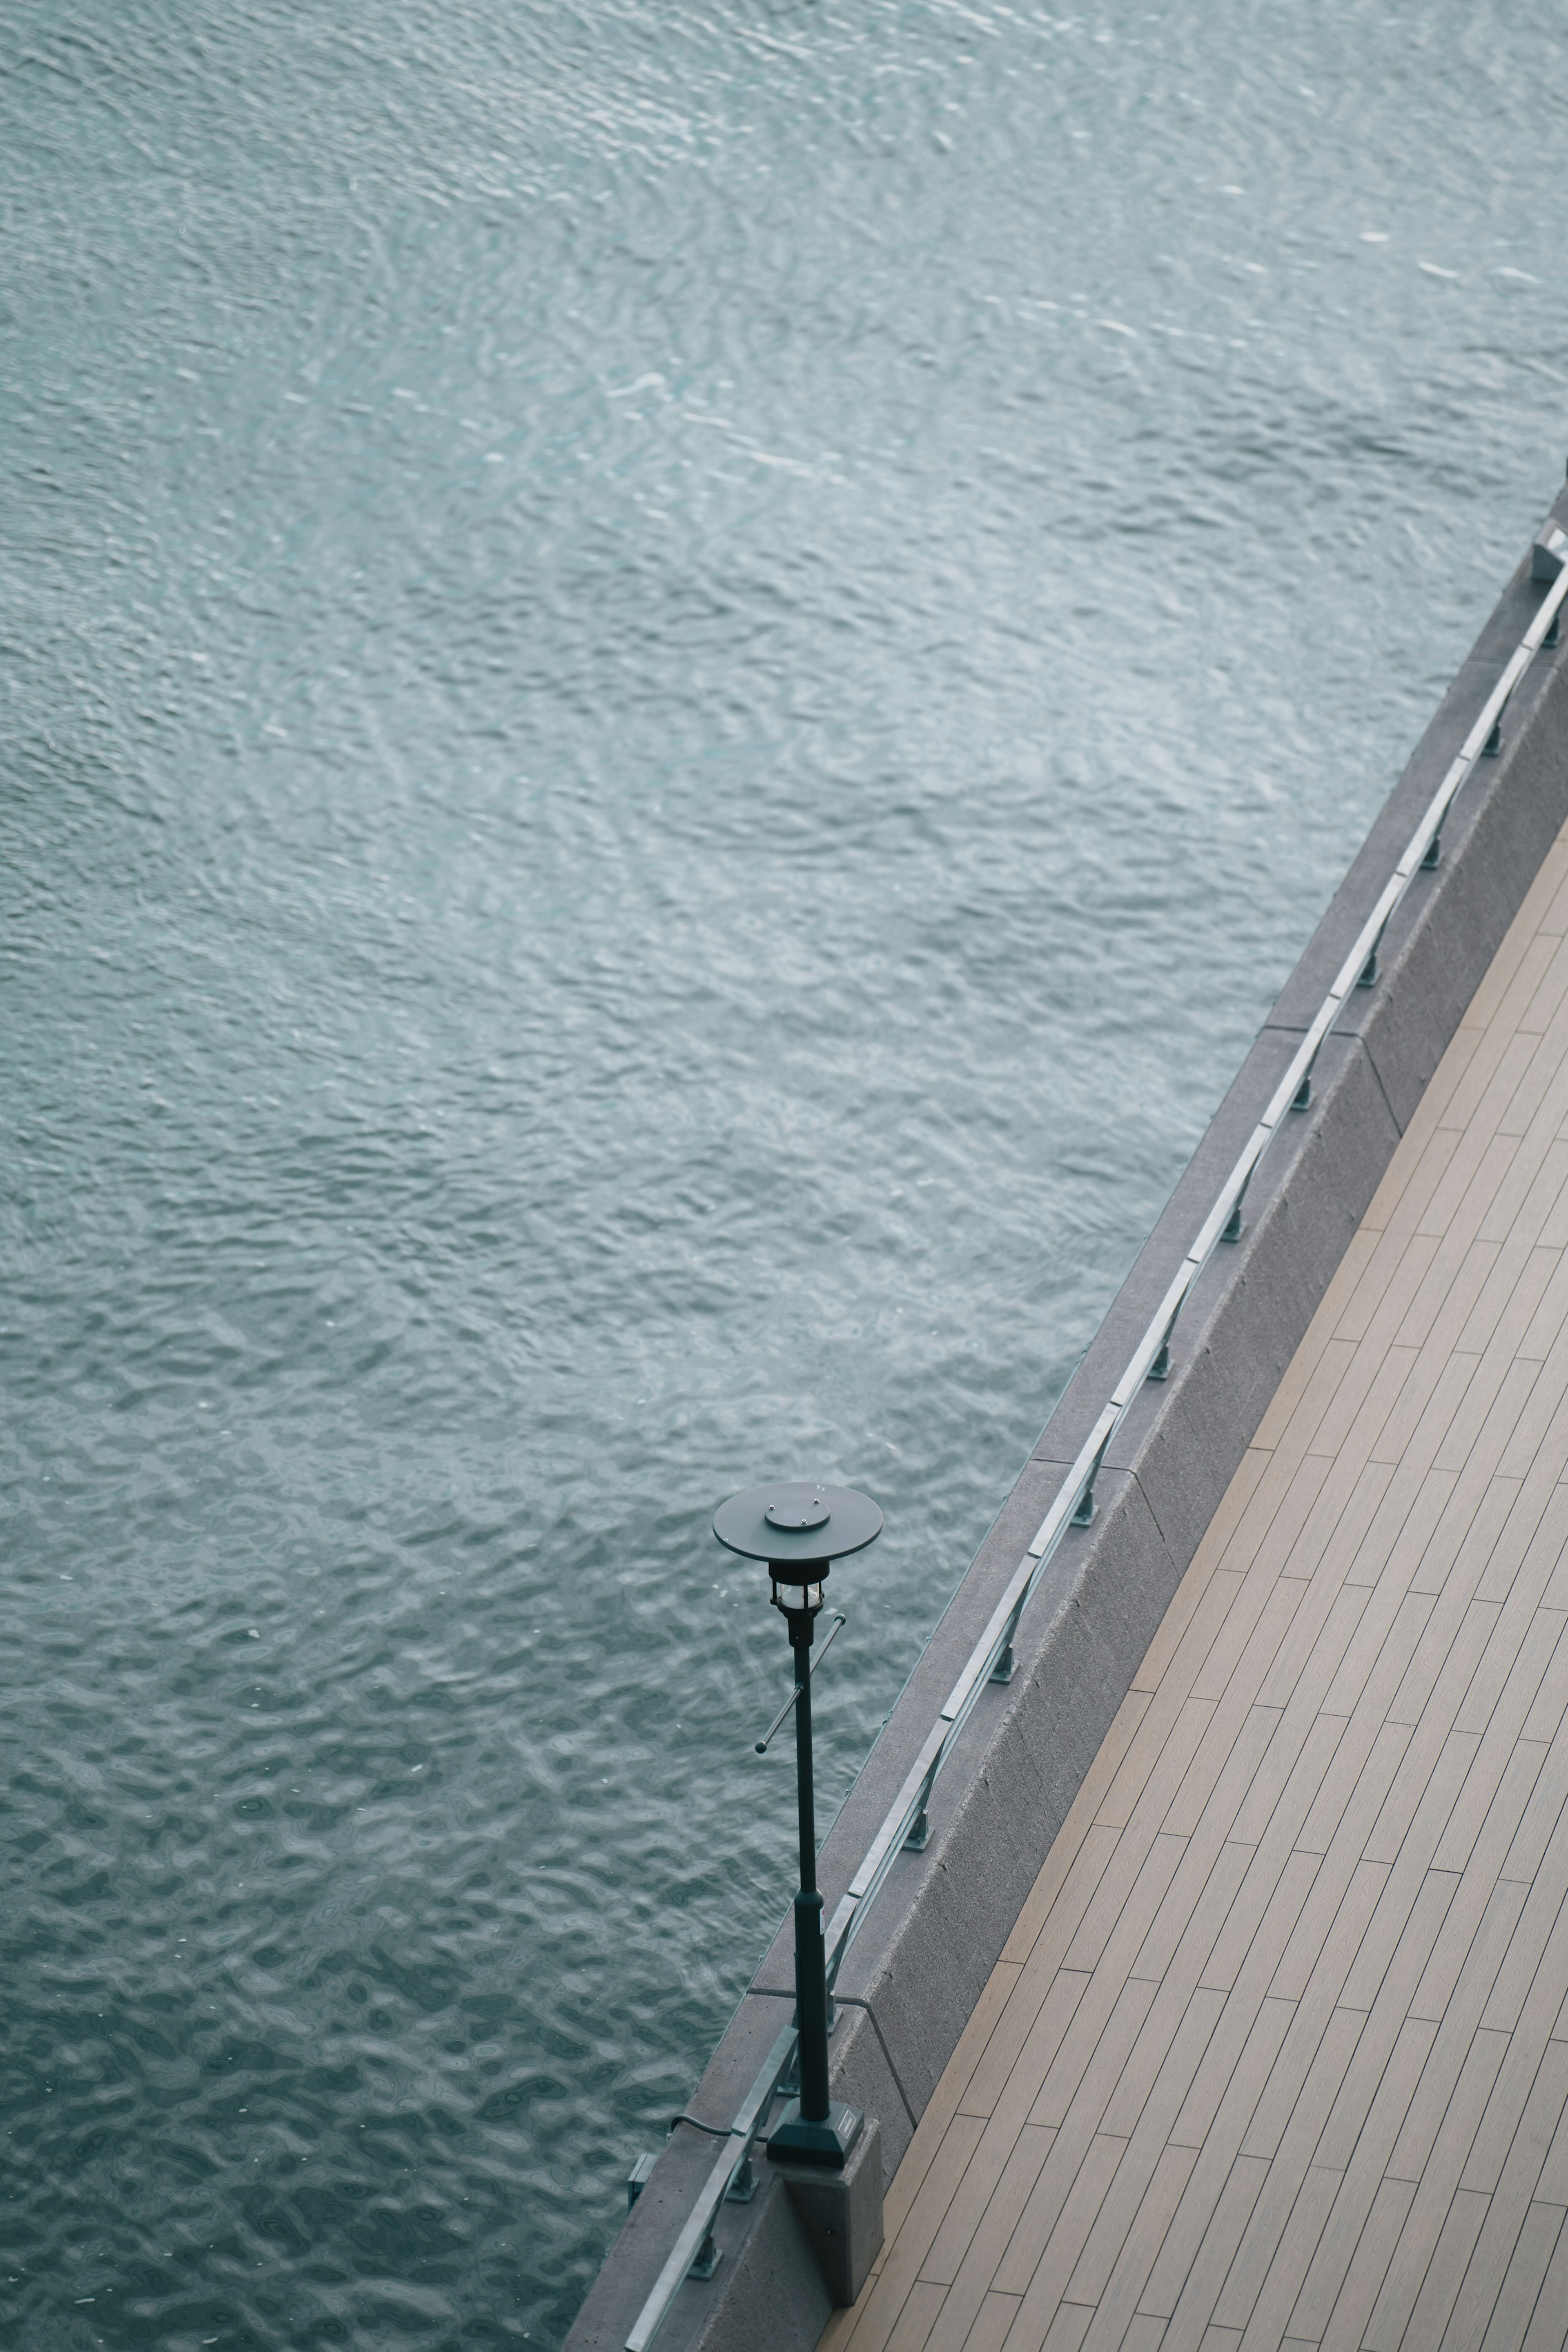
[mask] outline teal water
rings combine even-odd
[[[837,1801],[1317,915],[1557,483],[1568,438],[1557,163],[1568,151],[1568,61],[1549,16],[1466,5],[1101,6],[1086,15],[913,0],[560,3],[12,0],[0,25],[0,356],[6,528],[0,566],[5,1357],[0,2338],[16,2352],[558,2345],[620,2221],[626,2168],[686,2095],[790,1892],[789,1766],[751,1753],[784,1679],[776,1622],[706,1530],[723,1494],[805,1470],[869,1487],[887,1512],[819,1697],[828,1804]]]

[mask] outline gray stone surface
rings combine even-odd
[[[783,2345],[815,2346],[833,2307],[818,2260],[791,2201],[788,2181],[764,2162],[760,2166],[758,2195],[749,2206],[727,2206],[716,2236],[726,2253],[715,2278],[706,2284],[689,2281],[681,2290],[658,2341],[657,2352],[674,2345],[689,2345],[695,2352],[773,2352]],[[607,2347],[621,2339],[602,2338]]]
[[[1170,1380],[1145,1387],[1108,1454],[1093,1526],[1069,1531],[1020,1626],[1013,1683],[987,1688],[935,1788],[925,1852],[901,1855],[844,1964],[831,2054],[831,2089],[878,2121],[890,2179],[1146,1647],[1448,1042],[1568,809],[1568,659],[1543,650],[1509,709],[1500,757],[1478,762],[1444,831],[1442,865],[1419,877],[1387,930],[1376,988],[1353,992],[1318,1060],[1312,1108],[1290,1118],[1252,1181],[1241,1243],[1217,1250],[1177,1324]],[[831,1915],[1010,1576],[1437,784],[1542,599],[1527,551],[1322,921],[940,1623],[823,1846],[820,1876]],[[782,2181],[766,2165],[755,2200],[723,2208],[716,2233],[726,2257],[711,2284],[684,2285],[659,2337],[659,2352],[808,2352],[831,2308],[818,2263]],[[569,2337],[569,2352],[617,2352],[717,2147],[683,2126],[665,2148]],[[793,1970],[786,1920],[689,2105],[706,2120],[728,2122],[788,2012]],[[1552,514],[1568,526],[1568,493]]]
[[[785,2182],[795,2218],[812,2251],[831,2304],[841,2308],[854,2302],[883,2242],[883,2160],[880,2127],[872,2120],[865,2125],[842,2170],[832,2172],[769,2163]]]
[[[1107,1463],[1134,1471],[1175,1561],[1189,1561],[1373,1193],[1400,1134],[1365,1051],[1358,1043],[1330,1035],[1317,1057],[1311,1110],[1291,1115],[1254,1177],[1244,1203],[1248,1227],[1239,1245],[1217,1248],[1171,1339],[1171,1372],[1164,1384],[1146,1383],[1107,1452]],[[1268,1077],[1288,1058],[1294,1042],[1275,1033],[1253,1050]]]

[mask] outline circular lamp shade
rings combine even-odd
[[[722,1545],[743,1557],[768,1562],[777,1581],[811,1583],[820,1580],[808,1570],[822,1570],[831,1561],[864,1549],[879,1536],[883,1523],[882,1511],[869,1497],[851,1489],[821,1482],[795,1481],[749,1490],[725,1502],[714,1516],[714,1533]]]

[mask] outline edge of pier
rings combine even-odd
[[[1251,1181],[1240,1242],[1215,1252],[1182,1312],[1167,1381],[1144,1388],[1106,1452],[1092,1524],[1069,1529],[1019,1625],[1012,1682],[986,1687],[933,1791],[925,1851],[903,1853],[842,1964],[831,2088],[877,2120],[890,2182],[1164,1614],[1467,1006],[1568,813],[1568,661],[1543,649],[1512,695],[1496,756],[1476,762],[1443,827],[1441,864],[1419,877],[1392,918],[1379,951],[1377,986],[1349,994],[1315,1061],[1311,1105],[1282,1130]],[[824,1844],[818,1870],[830,1914],[844,1892],[1031,1540],[1406,844],[1545,593],[1527,550],[1301,956],[904,1688]],[[716,2275],[682,2285],[658,2334],[658,2352],[808,2352],[832,2310],[821,2274],[782,2180],[760,2161],[755,2198],[719,2208]],[[621,2352],[714,2163],[715,2140],[682,2128],[666,2144],[567,2338],[567,2352]],[[726,2131],[791,2012],[792,1945],[785,1919],[688,2104],[689,2112]],[[1549,520],[1568,529],[1568,491]]]

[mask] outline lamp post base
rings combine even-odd
[[[836,2169],[842,2168],[861,2133],[863,2118],[861,2112],[842,2102],[831,2101],[826,2120],[808,2121],[801,2116],[800,2102],[793,2100],[769,2136],[767,2146],[770,2160]]]
[[[796,2221],[814,2253],[831,2303],[839,2308],[853,2305],[865,2285],[872,2265],[884,2243],[883,2147],[880,2127],[875,2118],[868,2117],[842,2169],[779,2161],[772,2168],[783,2181]]]

